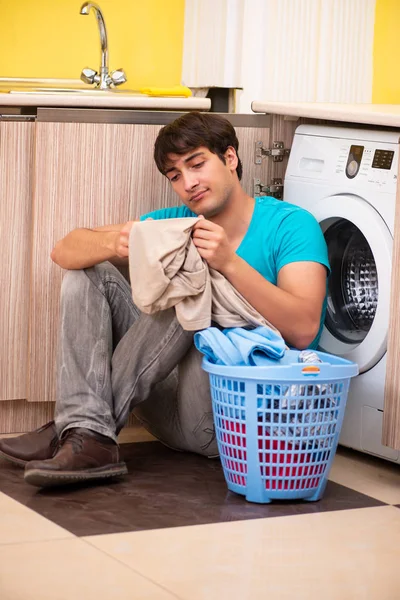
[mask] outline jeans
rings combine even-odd
[[[164,444],[175,449],[195,452],[207,456],[216,456],[218,452],[214,429],[208,375],[201,368],[201,355],[193,345],[193,332],[183,330],[176,318],[174,308],[149,315],[140,312],[133,302],[129,284],[116,267],[107,262],[87,269],[68,271],[63,280],[61,291],[61,324],[55,419],[58,435],[70,428],[80,427],[90,429],[115,440],[132,411],[147,429]]]

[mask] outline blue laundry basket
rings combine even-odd
[[[225,366],[213,364],[204,358],[202,364],[203,369],[209,373],[215,428],[220,456],[228,489],[245,496],[248,501],[262,503],[285,499],[315,501],[322,498],[337,446],[345,409],[350,379],[358,374],[358,366],[353,362],[322,352],[315,352],[322,362],[306,363],[298,362],[299,351],[290,350],[278,361],[271,360],[269,366]]]

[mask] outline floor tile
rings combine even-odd
[[[0,492],[0,546],[4,544],[11,544],[23,542],[69,538],[74,537],[71,533],[6,495]]]
[[[155,441],[156,438],[149,433],[144,427],[137,425],[133,427],[126,427],[122,429],[118,436],[118,440],[119,444],[134,443],[151,441]]]
[[[339,447],[329,476],[330,480],[353,489],[389,504],[400,504],[400,465],[396,464],[374,457],[362,453]]]
[[[400,581],[400,511],[391,505],[381,507],[248,521],[100,536],[85,538],[90,543],[188,600],[219,600],[224,597],[233,600],[264,600],[270,598],[281,600],[393,600],[399,599]]]
[[[219,460],[211,460],[192,454],[175,452],[156,442],[123,444],[122,451],[129,467],[129,475],[118,482],[81,487],[40,490],[24,483],[21,470],[7,464],[2,463],[0,490],[75,534],[80,536],[211,523],[216,522],[242,520],[349,509],[381,505],[380,501],[329,481],[323,500],[316,503],[298,502],[275,502],[269,505],[250,504],[241,496],[228,492]]]
[[[2,600],[156,600],[175,600],[177,596],[148,580],[117,560],[81,540],[75,539],[4,546],[0,546],[0,595]]]

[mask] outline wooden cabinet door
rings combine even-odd
[[[387,359],[383,419],[382,444],[400,451],[400,377],[399,362],[400,340],[400,183],[398,178],[396,198],[392,267],[391,288],[390,316],[387,349]],[[400,172],[400,156],[399,161],[398,172]]]
[[[155,125],[64,123],[36,123],[34,212],[33,227],[30,315],[29,334],[29,381],[28,400],[32,402],[55,401],[55,377],[58,334],[59,296],[63,270],[51,261],[50,254],[56,242],[76,227],[92,227],[107,224],[124,222],[150,210],[176,204],[176,200],[167,180],[157,171],[153,158],[154,141],[161,126]]]
[[[0,275],[0,400],[25,399],[27,394],[28,330],[31,235],[32,177],[34,131],[35,123],[0,122],[0,236],[2,252]]]
[[[36,124],[34,214],[33,230],[29,346],[29,384],[28,401],[36,402],[55,400],[55,380],[58,334],[59,296],[63,271],[50,260],[50,253],[56,242],[74,228],[98,226],[104,224],[124,222],[151,210],[178,204],[179,200],[172,190],[167,180],[158,172],[153,159],[153,145],[161,125],[92,124],[78,123],[40,123]],[[254,143],[259,139],[269,142],[265,137],[269,129],[237,128],[244,170],[243,185],[248,194],[253,194],[253,177],[268,178],[269,162],[257,166],[254,161]]]

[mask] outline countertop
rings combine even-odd
[[[252,101],[252,112],[259,113],[277,114],[298,117],[304,117],[356,123],[362,123],[383,126],[400,127],[400,105],[390,104],[352,104],[330,103],[264,102],[266,101]]]
[[[183,112],[191,110],[209,110],[211,106],[211,99],[193,96],[188,98],[177,96],[150,96],[122,88],[104,92],[86,87],[78,80],[58,80],[10,78],[0,78],[0,106],[19,107],[26,106],[49,107],[93,108],[151,110],[178,110]],[[42,92],[40,88],[48,88]]]
[[[9,94],[0,92],[0,106],[35,106],[50,107],[101,108],[159,110],[177,110],[185,112],[192,110],[209,110],[211,106],[211,99],[192,97],[187,98],[179,97],[153,97],[142,95],[137,96],[120,94],[99,96],[94,93],[85,95],[66,93],[49,94],[43,93],[27,93]]]

